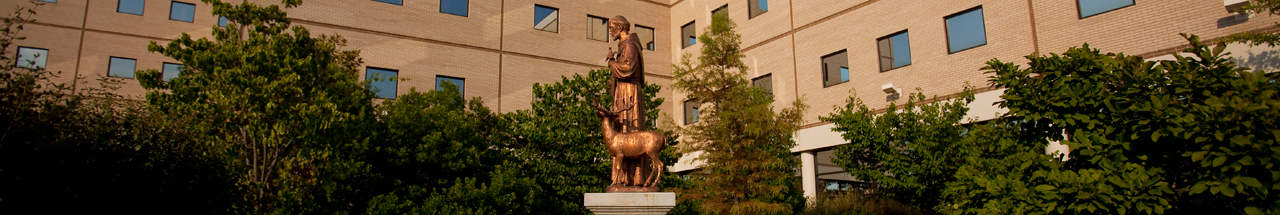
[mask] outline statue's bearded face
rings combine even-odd
[[[620,28],[611,22],[609,25],[608,31],[611,36],[614,40],[618,40],[622,36],[624,32],[622,32],[621,28]]]

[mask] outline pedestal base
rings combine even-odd
[[[614,185],[606,188],[606,192],[612,193],[617,192],[658,192],[659,190],[657,186],[644,187],[638,186],[630,186]]]
[[[620,192],[616,193],[584,193],[584,206],[594,213],[603,215],[612,214],[655,214],[653,215],[665,214],[676,205],[675,193],[671,192]]]

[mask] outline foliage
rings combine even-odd
[[[163,82],[156,70],[141,71],[138,76],[140,83],[149,90],[147,101],[150,106],[175,119],[189,121],[197,143],[208,146],[209,153],[221,157],[244,195],[235,210],[253,213],[301,213],[348,210],[358,207],[362,195],[349,192],[358,190],[359,181],[370,173],[368,163],[357,160],[357,156],[368,149],[360,126],[368,125],[372,109],[371,94],[358,80],[359,52],[339,50],[345,41],[335,36],[312,37],[306,29],[292,25],[279,5],[260,5],[250,2],[233,5],[216,0],[202,0],[213,7],[213,14],[227,17],[232,23],[224,27],[214,27],[214,41],[206,38],[193,39],[186,33],[164,46],[152,43],[149,49],[175,59],[185,66],[181,75],[170,82]],[[284,7],[294,7],[301,2],[296,0],[283,0]]]
[[[837,147],[832,160],[854,177],[874,184],[883,197],[926,208],[931,208],[938,204],[938,198],[946,183],[953,180],[952,176],[962,163],[962,151],[967,145],[957,144],[967,130],[959,125],[968,110],[967,104],[973,100],[973,93],[966,89],[959,98],[929,103],[921,93],[914,93],[901,108],[892,102],[878,115],[854,95],[849,98],[851,102],[844,107],[838,109],[829,116],[821,117],[823,121],[832,122],[835,126],[832,130],[840,133],[849,143]]]
[[[759,89],[751,87],[745,76],[746,66],[741,62],[740,37],[734,30],[735,24],[724,15],[716,15],[711,25],[699,39],[702,44],[702,54],[695,65],[690,56],[685,54],[681,63],[674,68],[676,79],[673,86],[679,90],[689,93],[691,99],[704,103],[699,122],[677,130],[683,139],[682,153],[702,151],[703,155],[698,158],[706,163],[700,170],[690,173],[691,188],[681,189],[681,200],[697,202],[702,212],[716,214],[786,214],[797,212],[803,208],[804,201],[800,193],[799,181],[793,169],[799,162],[789,151],[794,145],[792,134],[799,126],[804,105],[797,100],[792,107],[776,112],[772,109],[773,98]]]
[[[993,61],[985,68],[995,75],[991,85],[1006,88],[1001,105],[1010,110],[1008,120],[973,135],[988,140],[984,150],[967,157],[967,164],[957,172],[957,181],[949,185],[942,210],[954,214],[1025,213],[1034,214],[1117,213],[1215,213],[1272,214],[1280,210],[1280,172],[1276,166],[1280,157],[1280,129],[1280,87],[1275,76],[1238,67],[1224,57],[1223,46],[1210,47],[1189,36],[1191,47],[1183,51],[1191,55],[1157,63],[1121,54],[1104,54],[1088,47],[1070,49],[1061,55],[1030,57],[1030,68],[1023,69],[1011,63]],[[1060,140],[1071,147],[1070,160],[1063,161],[1041,154],[1045,140]]]
[[[111,79],[99,79],[100,86],[82,86],[74,93],[67,83],[54,82],[60,72],[16,67],[18,59],[0,56],[0,130],[0,181],[0,213],[35,214],[88,213],[156,213],[217,214],[230,205],[231,184],[218,168],[211,168],[216,161],[200,154],[201,148],[187,143],[184,124],[159,121],[163,116],[109,93],[119,82]],[[10,54],[11,46],[23,39],[19,34],[25,24],[33,21],[34,11],[21,6],[12,14],[3,18],[4,24],[0,31],[0,50]]]
[[[856,193],[836,193],[823,197],[805,209],[804,214],[815,215],[839,214],[844,215],[862,215],[885,214],[900,214],[904,215],[917,214],[924,214],[922,211],[911,206],[903,204],[891,199],[877,198],[862,194]]]

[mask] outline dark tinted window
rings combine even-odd
[[[691,21],[681,27],[681,32],[682,48],[686,48],[693,45],[697,43],[697,37],[695,27],[695,22]]]
[[[48,50],[43,48],[23,47],[19,46],[17,53],[16,61],[16,66],[21,68],[36,69],[41,69],[46,68],[47,57],[48,55]]]
[[[848,58],[846,50],[841,50],[822,57],[822,68],[824,84],[824,87],[828,87],[834,85],[847,82],[850,80]]]
[[[910,65],[911,61],[910,47],[908,35],[908,31],[902,31],[879,39],[877,40],[879,56],[880,71],[882,72],[905,66]]]
[[[143,10],[145,2],[144,0],[118,0],[117,12],[122,13],[138,15],[143,15]]]
[[[136,70],[136,60],[129,58],[114,57],[110,57],[109,62],[109,67],[108,76],[111,77],[130,78],[134,78],[134,74]]]
[[[683,105],[684,107],[684,124],[688,125],[697,122],[700,110],[699,103],[692,100],[686,100]]]
[[[392,4],[398,5],[402,5],[402,0],[373,0],[375,1]]]
[[[753,18],[768,11],[768,0],[747,0],[748,2],[749,14],[749,18]]]
[[[368,67],[366,71],[366,79],[369,85],[369,89],[374,92],[377,98],[392,99],[396,98],[397,93],[398,71],[396,70]]]
[[[468,16],[468,0],[440,0],[440,12],[448,14],[456,15],[465,17]]]
[[[162,80],[167,82],[179,76],[180,74],[185,68],[182,64],[163,63],[162,68]]]
[[[194,4],[174,1],[175,2],[171,2],[171,12],[169,18],[171,20],[187,22],[194,22],[194,18],[195,6]]]
[[[1077,0],[1080,18],[1084,18],[1129,6],[1134,5],[1134,0]]]
[[[534,28],[540,30],[551,32],[558,32],[558,9],[556,8],[540,5],[535,5],[534,16]]]
[[[655,32],[653,28],[640,25],[635,25],[634,32],[639,36],[639,41],[645,49],[651,51],[656,49],[656,44],[654,38]]]
[[[449,83],[455,85],[459,91],[460,95],[465,95],[465,79],[461,78],[452,77],[446,76],[436,76],[436,90],[445,90],[445,83]]]
[[[753,87],[759,88],[771,95],[773,94],[772,89],[772,81],[771,74],[766,74],[753,79],[752,78],[752,83]]]
[[[945,17],[945,23],[947,36],[948,48],[949,52],[953,53],[979,46],[986,44],[985,30],[983,14],[983,8],[979,7]]]

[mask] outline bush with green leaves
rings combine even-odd
[[[1006,89],[1001,106],[1010,109],[1005,119],[984,131],[973,134],[982,149],[966,158],[967,164],[956,173],[956,181],[948,184],[944,202],[938,209],[950,214],[979,214],[1004,213],[1050,214],[1105,213],[1111,214],[1216,213],[1272,214],[1280,211],[1280,169],[1276,166],[1280,156],[1280,85],[1275,74],[1238,67],[1224,56],[1222,44],[1211,48],[1189,35],[1190,47],[1174,60],[1153,62],[1121,54],[1105,54],[1089,47],[1073,48],[1060,55],[1028,57],[1031,66],[1024,69],[1012,63],[993,61],[985,68],[994,75],[991,85]],[[1058,140],[1071,147],[1070,159],[1065,161],[1041,153],[1047,140]]]
[[[820,119],[836,125],[832,130],[840,133],[850,143],[836,147],[832,161],[842,167],[852,176],[875,185],[875,191],[881,193],[882,197],[929,209],[938,204],[938,199],[947,182],[954,180],[953,175],[963,162],[963,151],[967,146],[960,140],[968,129],[959,125],[968,110],[967,104],[974,99],[972,92],[966,89],[958,98],[943,101],[929,102],[922,93],[912,94],[902,106],[891,103],[880,113],[868,107],[857,97],[849,97],[851,103]]]

